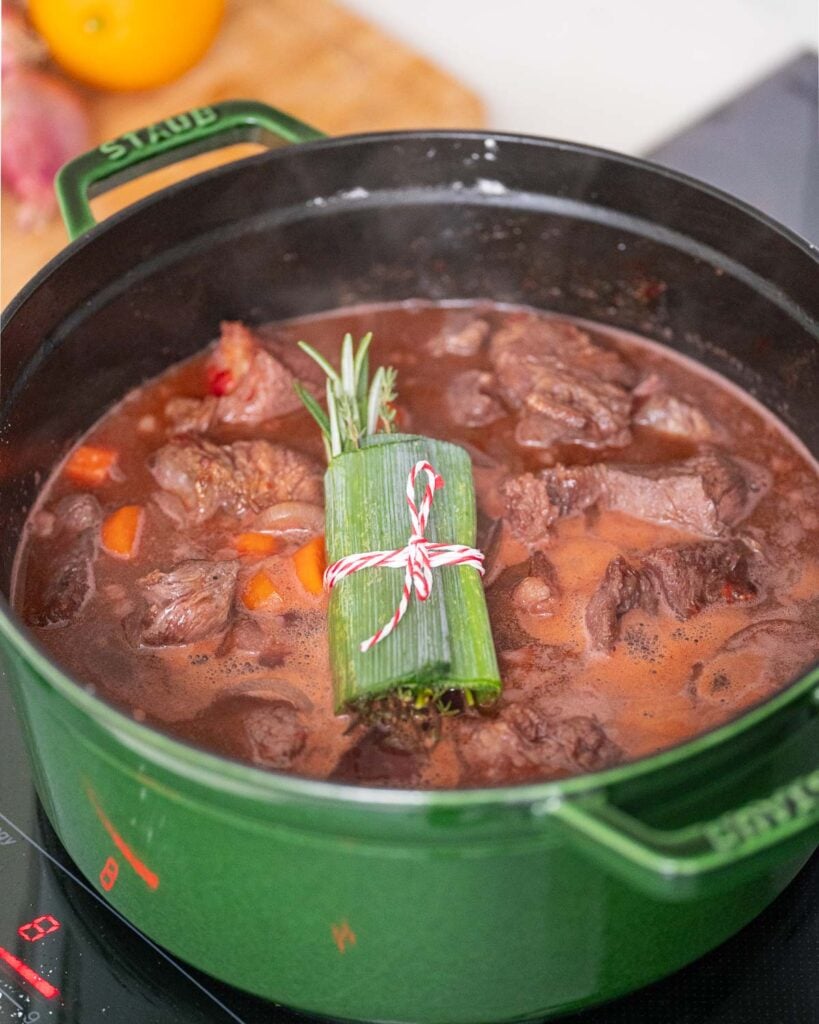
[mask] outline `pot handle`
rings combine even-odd
[[[687,897],[692,890],[723,884],[729,870],[732,878],[741,879],[787,858],[807,854],[819,840],[819,766],[714,817],[678,829],[664,830],[650,826],[617,805],[609,793],[599,791],[579,797],[553,801],[542,811],[556,818],[581,838],[582,847],[599,861],[624,873],[630,880],[651,891],[672,899]],[[816,750],[816,716],[819,711],[819,688],[808,692],[802,728],[807,724],[808,749]]]
[[[69,237],[72,241],[93,227],[96,222],[89,204],[90,199],[142,174],[207,151],[247,141],[298,143],[324,137],[323,133],[272,107],[252,100],[229,100],[209,106],[195,108],[108,141],[65,164],[56,175],[55,188],[61,212]]]

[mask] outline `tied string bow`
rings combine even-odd
[[[473,567],[483,576],[484,570],[484,556],[481,551],[465,545],[431,542],[424,536],[436,490],[444,486],[444,481],[427,461],[418,461],[410,472],[407,481],[406,495],[411,524],[411,530],[407,545],[403,548],[386,551],[376,551],[345,556],[328,567],[324,575],[324,586],[329,592],[341,579],[363,569],[380,567],[393,568],[405,568],[404,584],[399,604],[391,618],[369,638],[360,644],[360,652],[365,653],[391,633],[406,613],[413,590],[419,601],[426,601],[432,591],[433,581],[432,569],[448,565],[465,565]],[[422,473],[426,474],[427,482],[419,507],[415,502],[416,477]]]

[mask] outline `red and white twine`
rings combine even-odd
[[[426,601],[431,592],[433,583],[432,569],[448,565],[465,565],[473,567],[483,576],[484,570],[484,556],[482,552],[466,545],[431,542],[424,536],[435,492],[445,484],[428,461],[419,461],[410,471],[407,482],[406,494],[411,523],[411,531],[407,545],[400,549],[362,553],[345,556],[328,567],[324,575],[324,586],[329,592],[341,579],[363,569],[380,567],[391,568],[405,568],[405,578],[400,602],[392,617],[372,636],[360,644],[360,652],[366,652],[391,633],[406,613],[413,588],[419,601]],[[421,472],[427,475],[427,483],[419,508],[415,502],[416,478]]]

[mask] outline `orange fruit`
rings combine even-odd
[[[54,59],[69,74],[91,85],[110,90],[132,90],[152,88],[173,80],[191,67],[203,56],[217,33],[224,11],[224,0],[29,0],[29,13],[34,26],[45,40]]]

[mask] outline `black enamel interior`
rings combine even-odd
[[[3,333],[0,431],[0,590],[8,594],[14,552],[27,509],[46,473],[74,439],[125,391],[202,346],[224,318],[268,321],[358,302],[482,297],[528,304],[632,329],[685,352],[745,387],[790,425],[814,453],[819,452],[819,262],[810,246],[743,205],[658,167],[586,148],[543,140],[464,133],[410,133],[329,140],[263,154],[182,183],[117,215],[61,254],[10,304]]]

